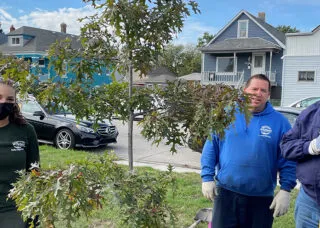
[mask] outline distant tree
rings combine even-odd
[[[207,44],[213,39],[214,35],[207,32],[205,32],[202,37],[200,37],[198,38],[198,42],[197,47],[202,47]]]
[[[177,45],[169,44],[165,49],[162,56],[161,56],[159,60],[158,65],[167,67],[170,71],[174,73],[178,76],[181,76],[195,72],[200,72],[201,70],[201,54],[197,47],[193,45]]]
[[[275,28],[278,30],[284,33],[296,33],[301,31],[295,27],[291,27],[290,25],[286,26],[287,25],[279,25]]]

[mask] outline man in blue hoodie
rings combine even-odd
[[[284,215],[288,210],[290,202],[290,191],[296,186],[295,167],[295,163],[284,159],[281,155],[279,146],[281,138],[291,127],[287,119],[280,113],[274,110],[272,106],[268,101],[270,94],[270,81],[264,74],[253,75],[247,82],[244,91],[244,92],[250,95],[251,102],[250,107],[252,114],[249,124],[246,124],[245,117],[243,113],[237,113],[235,122],[226,129],[224,139],[214,134],[207,140],[202,151],[201,162],[202,191],[204,196],[209,199],[214,201],[212,227],[217,228],[233,227],[254,228],[272,228],[273,217]],[[279,170],[281,190],[273,197],[275,188],[277,184],[277,173]]]
[[[280,146],[282,150],[282,155],[286,158],[297,162],[297,177],[301,184],[300,190],[296,201],[295,210],[295,222],[297,228],[301,228],[305,227],[312,228],[316,228],[320,227],[320,102],[317,102],[301,112],[301,113],[297,119],[293,128],[285,134],[281,142]]]

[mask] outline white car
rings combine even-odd
[[[292,103],[293,104],[288,105],[288,107],[302,108],[303,109],[313,104],[314,103],[315,103],[320,100],[320,97],[307,97],[302,99],[301,99]]]

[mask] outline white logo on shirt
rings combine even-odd
[[[13,151],[19,151],[24,150],[25,146],[25,141],[14,141],[12,144],[14,148],[10,150]]]
[[[265,137],[271,138],[270,134],[272,133],[272,130],[270,126],[264,125],[265,126],[261,126],[260,131],[260,136]]]

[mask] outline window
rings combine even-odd
[[[24,57],[24,61],[31,63],[32,63],[32,58],[30,57]]]
[[[254,67],[259,68],[263,67],[263,56],[255,56]]]
[[[42,111],[38,104],[36,102],[32,101],[25,101],[27,102],[22,102],[21,107],[20,105],[21,111],[21,112],[28,113],[33,113],[37,111]]]
[[[247,38],[248,36],[248,20],[239,20],[238,23],[238,38]]]
[[[315,71],[299,71],[298,74],[298,81],[314,81],[315,73]]]
[[[15,37],[13,38],[12,39],[12,45],[20,45],[20,38]]]
[[[45,60],[43,59],[39,59],[38,61],[39,67],[44,67],[45,65]]]
[[[234,58],[232,57],[217,57],[217,72],[234,72]]]

